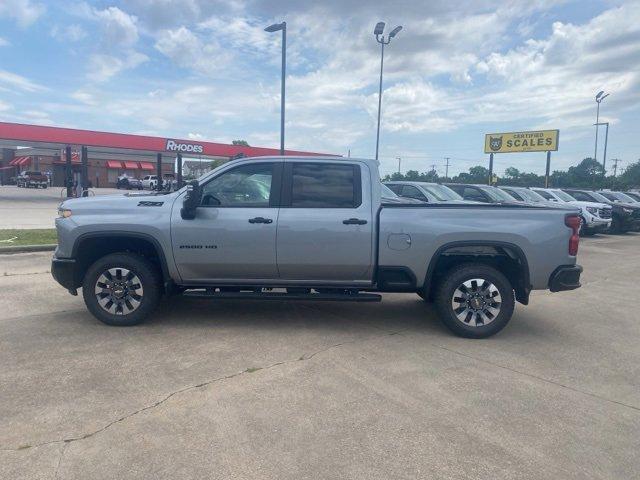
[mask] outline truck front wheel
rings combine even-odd
[[[435,302],[441,321],[454,333],[459,336],[469,338],[485,338],[495,334],[504,328],[511,318],[514,308],[514,292],[509,280],[495,268],[483,264],[469,263],[455,267],[447,273],[437,289]]]
[[[86,273],[83,283],[83,297],[88,310],[99,320],[108,325],[121,326],[129,326],[136,325],[144,321],[155,309],[160,299],[161,285],[159,272],[150,261],[139,255],[128,253],[114,253],[101,258],[92,264]]]

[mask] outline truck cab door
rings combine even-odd
[[[278,278],[276,259],[276,229],[278,218],[278,204],[281,185],[282,162],[272,161],[254,161],[229,168],[203,182],[201,204],[196,210],[195,219],[183,219],[179,211],[183,200],[179,198],[173,209],[171,231],[174,259],[183,282],[190,284],[229,283],[251,283],[256,280]]]
[[[371,176],[366,165],[355,162],[340,161],[332,162],[325,161],[319,162],[292,159],[285,162],[284,168],[282,198],[277,231],[277,254],[279,274],[282,280],[301,280],[320,283],[370,284],[372,280],[374,260],[374,225],[371,192]]]

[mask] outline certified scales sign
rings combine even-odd
[[[536,152],[558,151],[559,130],[543,130],[539,131],[514,132],[487,134],[485,136],[485,144],[484,153]]]

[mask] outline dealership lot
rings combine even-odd
[[[66,189],[59,187],[51,187],[46,189],[20,188],[13,185],[0,186],[0,217],[2,221],[2,228],[9,229],[20,229],[53,228],[58,206],[66,197]],[[99,195],[119,193],[124,191],[111,188],[90,189],[94,194]]]
[[[48,274],[50,253],[0,255],[0,386],[0,478],[417,478],[634,478],[640,466],[637,454],[640,436],[640,330],[633,283],[640,268],[640,234],[598,236],[582,240],[579,261],[585,268],[582,289],[563,293],[533,292],[531,306],[518,306],[511,324],[497,336],[477,342],[454,337],[437,321],[434,310],[415,295],[387,295],[382,304],[208,301],[177,297],[166,303],[151,322],[135,328],[112,328],[102,325],[87,312],[80,297],[70,297]]]

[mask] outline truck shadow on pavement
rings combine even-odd
[[[408,330],[434,337],[449,337],[453,335],[440,321],[434,306],[413,295],[389,295],[380,303],[314,302],[301,301],[221,300],[207,300],[177,296],[164,301],[153,315],[139,328],[150,327],[181,329],[205,328],[209,331],[212,327],[240,329],[281,330],[291,332],[307,330],[333,332],[349,330],[354,331],[370,331],[374,329],[390,333]],[[530,336],[544,335],[543,330],[534,321],[527,321],[526,310],[518,309],[510,323],[497,337]]]

